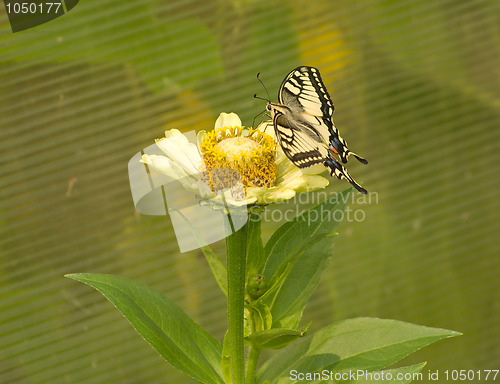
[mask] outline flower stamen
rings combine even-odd
[[[247,130],[243,127],[223,127],[207,133],[200,145],[201,154],[208,174],[212,191],[219,191],[225,188],[232,187],[241,179],[244,189],[251,187],[260,187],[269,188],[274,184],[276,177],[276,145],[273,139],[267,134],[251,128]]]

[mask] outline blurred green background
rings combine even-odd
[[[500,353],[499,163],[500,157],[500,3],[496,1],[318,1],[84,0],[62,18],[13,35],[4,8],[0,5],[0,383],[191,383],[156,355],[112,305],[91,288],[62,277],[69,272],[112,273],[151,285],[173,299],[202,326],[221,340],[226,326],[226,304],[200,252],[179,253],[169,217],[140,216],[134,211],[126,166],[130,158],[169,128],[188,130],[211,129],[219,112],[237,112],[247,126],[266,104],[252,95],[266,96],[255,76],[259,71],[275,102],[278,88],[285,75],[298,65],[318,66],[336,107],[334,120],[352,149],[370,160],[366,167],[352,162],[350,173],[378,196],[378,201],[351,203],[352,210],[361,209],[367,217],[363,221],[342,223],[330,269],[303,315],[313,331],[335,320],[358,316],[390,318],[463,332],[463,336],[427,347],[402,363],[428,361],[427,369],[499,369]],[[341,191],[349,184],[333,179],[329,191]],[[277,223],[264,223],[265,237]],[[223,255],[222,241],[213,247]]]

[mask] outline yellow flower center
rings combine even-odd
[[[246,130],[242,127],[224,127],[207,133],[200,145],[202,156],[207,170],[211,188],[214,192],[243,183],[243,187],[263,187],[268,188],[272,186],[276,178],[276,165],[275,161],[276,151],[276,145],[273,139],[268,135],[252,128]]]
[[[217,146],[221,151],[227,153],[227,160],[234,161],[240,155],[245,155],[245,153],[250,153],[254,151],[259,145],[258,143],[246,137],[233,137],[224,139],[217,144]]]

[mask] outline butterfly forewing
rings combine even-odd
[[[289,73],[281,85],[278,96],[278,100],[282,104],[296,108],[301,111],[308,114],[321,117],[327,119],[331,119],[334,109],[333,104],[320,76],[319,71],[315,68],[302,66]]]

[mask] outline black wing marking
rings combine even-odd
[[[321,145],[321,142],[306,134],[307,131],[301,128],[299,124],[294,124],[282,113],[276,109],[271,109],[274,115],[273,124],[278,142],[282,148],[286,156],[299,168],[306,168],[319,163],[323,164],[329,169],[332,176],[334,175],[339,179],[345,179],[351,183],[359,192],[366,194],[366,189],[362,188],[352,177],[345,168],[335,159],[333,154],[325,147]]]
[[[330,97],[321,79],[319,72],[316,68],[301,66],[290,72],[285,78],[281,85],[278,96],[279,102],[301,112],[320,117],[324,119],[329,119],[333,115],[334,107]]]
[[[319,163],[324,163],[327,152],[323,146],[318,145],[318,138],[307,134],[307,130],[301,129],[299,125],[294,125],[283,113],[276,111],[274,114],[273,122],[277,139],[285,154],[298,168],[306,168]]]
[[[367,190],[360,186],[352,177],[344,167],[344,166],[337,161],[332,155],[325,161],[325,165],[330,169],[330,173],[333,177],[334,174],[339,180],[344,178],[360,192],[367,195]]]

